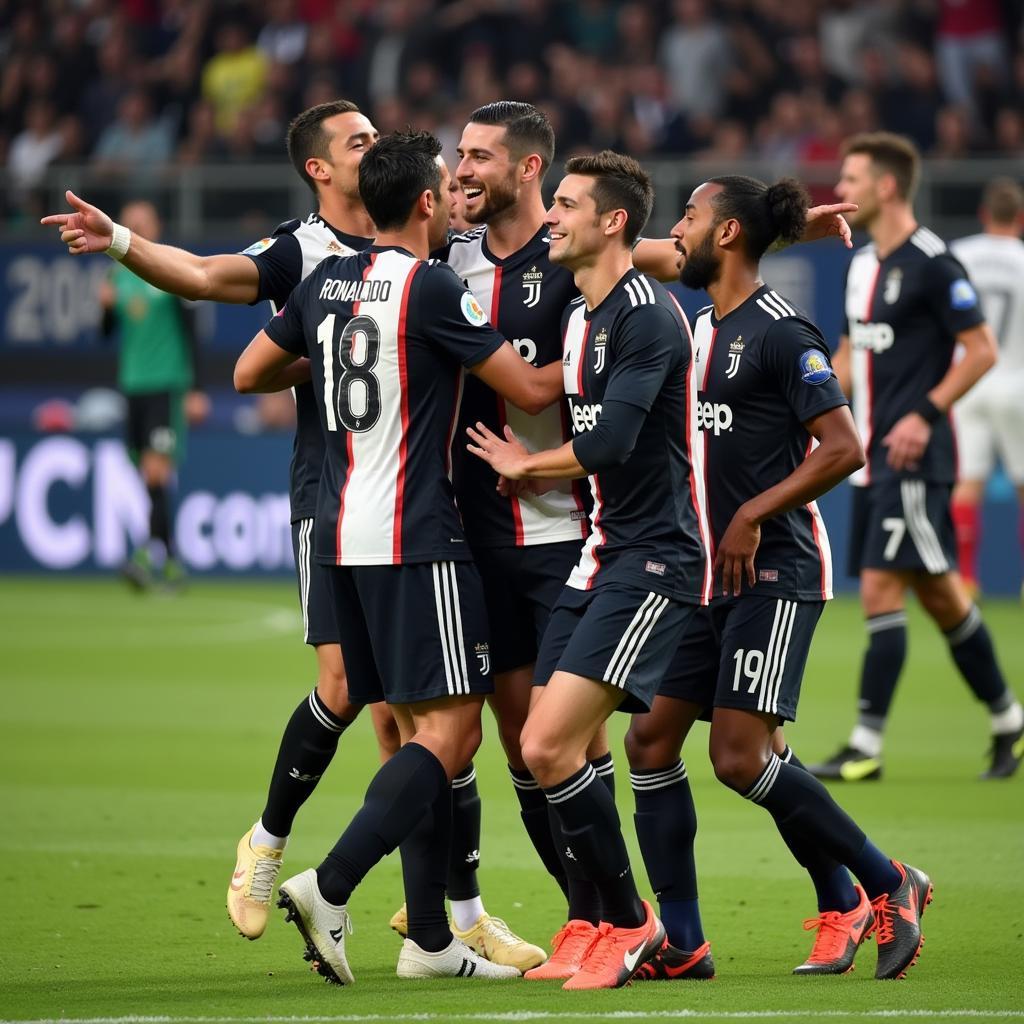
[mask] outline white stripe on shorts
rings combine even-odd
[[[311,552],[311,545],[310,540],[314,521],[313,517],[299,521],[298,546],[298,565],[301,607],[303,620],[304,642],[308,642],[309,632],[309,618],[308,607],[310,586]]]
[[[462,628],[458,592],[454,577],[454,565],[450,562],[436,562],[431,565],[432,571],[439,634],[449,696],[467,695],[469,690],[464,651],[461,644]]]
[[[924,481],[916,480],[903,480],[900,486],[904,517],[913,542],[928,572],[932,574],[941,574],[947,572],[949,567],[932,525],[927,517],[926,500],[926,486]]]
[[[668,606],[670,599],[650,591],[623,634],[603,675],[603,680],[621,689],[625,688],[626,682],[643,646],[651,634],[660,616]]]

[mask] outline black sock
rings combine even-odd
[[[764,806],[772,815],[781,834],[797,836],[828,854],[858,877],[870,897],[893,890],[892,877],[899,883],[899,874],[888,859],[870,843],[859,827],[836,803],[822,783],[809,773],[784,762],[777,755],[772,754],[763,772],[742,796]]]
[[[450,900],[467,900],[481,895],[477,879],[480,854],[481,824],[481,807],[474,766],[472,762],[452,780],[452,814],[450,852],[447,880],[447,893]]]
[[[408,937],[427,952],[438,952],[446,948],[452,940],[445,904],[452,822],[452,789],[446,786],[442,788],[428,811],[401,845],[400,849],[408,923]]]
[[[569,896],[568,880],[552,833],[547,800],[539,785],[527,769],[517,770],[509,766],[509,771],[521,810],[521,817],[529,837],[545,868],[558,884],[567,900]]]
[[[596,883],[587,877],[583,866],[572,851],[570,845],[570,840],[563,829],[561,820],[553,805],[547,804],[549,827],[566,878],[568,907],[566,920],[585,920],[596,926],[602,919],[602,906],[600,893]]]
[[[169,491],[166,485],[149,485],[147,489],[151,504],[150,517],[150,538],[159,541],[163,546],[168,557],[172,557],[172,547],[170,527],[170,506]]]
[[[611,752],[608,752],[590,761],[595,771],[610,793],[613,799],[615,798],[615,783],[614,764]]]
[[[694,952],[705,942],[699,914],[697,883],[693,845],[697,830],[697,819],[693,799],[684,764],[678,760],[670,766],[652,771],[630,771],[636,809],[634,817],[637,836],[650,883],[659,904],[670,943],[678,949]]]
[[[991,707],[1002,703],[1005,708],[1009,692],[1005,679],[997,662],[994,647],[989,633],[976,606],[972,605],[968,614],[962,622],[950,630],[944,632],[952,657],[964,679],[977,698]]]
[[[411,833],[448,783],[444,769],[438,758],[424,746],[411,741],[402,746],[376,773],[367,790],[364,802],[332,850],[317,869],[318,886],[324,899],[338,906],[346,904],[352,891],[372,867],[393,850]]]
[[[866,621],[868,636],[868,647],[863,659],[859,698],[860,723],[879,732],[883,729],[906,656],[907,644],[906,611],[900,610],[870,617]]]
[[[588,764],[557,785],[545,789],[545,794],[558,816],[572,858],[578,860],[586,877],[596,883],[601,897],[602,919],[617,927],[638,928],[646,918],[634,881],[615,803],[608,790],[598,777],[592,764]]]
[[[314,690],[294,711],[283,733],[276,762],[272,774],[265,808],[261,817],[263,827],[274,836],[287,837],[299,809],[316,787],[335,754],[341,734],[350,723],[335,716],[326,706]]]
[[[834,911],[844,913],[855,908],[860,902],[852,880],[846,868],[818,846],[780,823],[779,828],[780,834],[794,858],[807,871],[815,890],[819,912]],[[788,745],[780,756],[781,761],[805,771],[803,764]]]

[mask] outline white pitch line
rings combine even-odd
[[[863,1011],[813,1010],[706,1011],[681,1009],[660,1011],[556,1012],[532,1011],[515,1011],[491,1013],[456,1013],[362,1014],[252,1017],[131,1015],[118,1017],[0,1020],[0,1024],[360,1024],[372,1022],[405,1021],[441,1022],[456,1021],[491,1021],[514,1022],[575,1020],[728,1020],[853,1019],[960,1019],[983,1018],[1024,1019],[1024,1010],[939,1009],[935,1010],[867,1010]]]

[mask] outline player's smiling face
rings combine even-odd
[[[513,159],[504,143],[505,126],[483,125],[470,122],[465,128],[458,147],[460,161],[455,173],[464,194],[463,215],[468,224],[486,223],[515,205],[518,199],[517,172],[519,163]]]
[[[593,257],[603,248],[605,237],[600,227],[601,222],[591,190],[594,180],[584,176],[571,174],[563,178],[555,193],[553,204],[546,214],[544,222],[550,238],[549,256],[552,262],[575,269],[592,261]]]
[[[841,202],[858,204],[858,210],[844,215],[853,228],[865,228],[875,219],[879,211],[878,176],[869,155],[861,153],[847,155],[842,164],[839,181],[835,187],[834,192]]]
[[[717,279],[720,268],[720,257],[715,246],[715,212],[712,200],[721,190],[721,186],[710,182],[698,187],[691,195],[686,205],[682,219],[672,228],[671,233],[679,256],[676,263],[680,273],[680,281],[684,286],[698,290],[706,288]]]
[[[366,116],[360,113],[348,112],[325,119],[323,129],[331,137],[328,149],[329,159],[324,161],[331,174],[331,186],[347,197],[359,199],[358,168],[363,155],[379,139],[379,133]]]

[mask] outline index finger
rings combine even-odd
[[[53,225],[64,226],[70,219],[73,214],[54,214],[52,215],[48,215],[40,219],[40,225]]]

